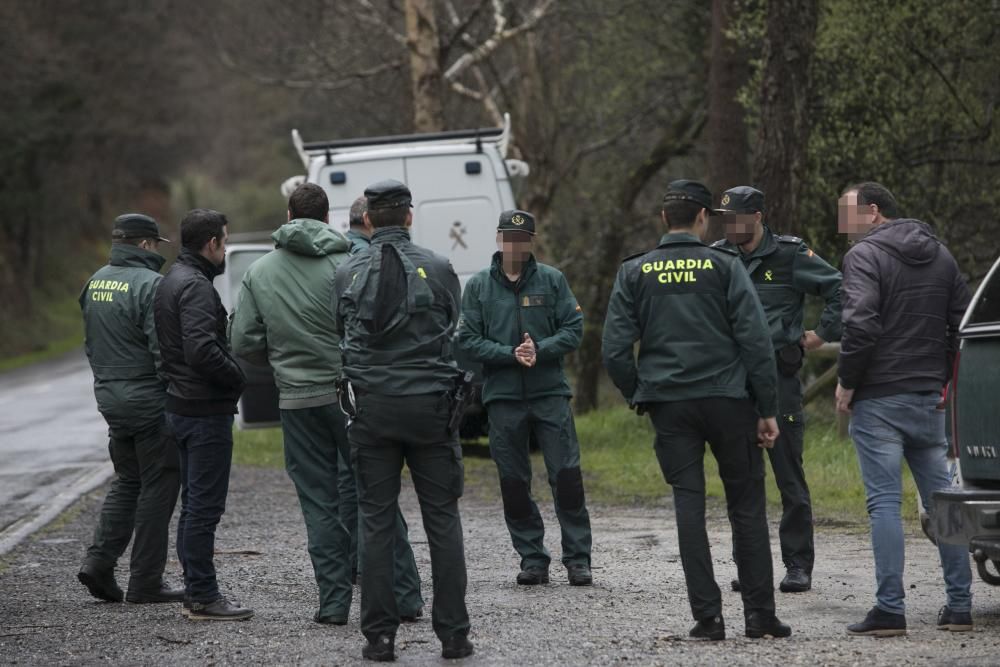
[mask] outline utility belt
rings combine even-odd
[[[474,374],[470,371],[463,371],[456,375],[454,388],[447,392],[449,415],[446,431],[449,435],[455,433],[460,425],[466,408],[474,397],[474,388],[473,384]],[[358,396],[362,393],[355,388],[347,377],[342,377],[335,382],[339,407],[348,419],[348,423],[357,418]]]
[[[781,348],[776,351],[776,359],[778,371],[785,377],[795,377],[803,366],[804,352],[803,348],[797,341]]]

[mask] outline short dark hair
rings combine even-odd
[[[349,225],[352,227],[364,226],[364,220],[363,216],[367,209],[367,201],[366,197],[362,195],[355,200],[352,205],[349,212]]]
[[[188,212],[181,221],[181,245],[186,249],[196,253],[200,252],[212,238],[221,238],[228,221],[225,215],[217,211],[210,209],[195,208]]]
[[[669,229],[688,229],[692,228],[698,215],[704,208],[701,204],[687,200],[669,200],[663,204],[662,210],[666,217],[666,222]]]
[[[304,218],[323,221],[329,215],[329,200],[322,187],[313,183],[303,183],[294,190],[288,199],[288,210],[293,219]]]
[[[406,219],[410,209],[408,206],[399,206],[391,208],[385,208],[366,211],[372,227],[377,228],[390,227],[395,226],[400,227],[405,225]]]
[[[888,219],[893,219],[898,217],[898,205],[894,196],[887,188],[876,182],[864,182],[849,186],[845,189],[843,194],[853,191],[856,191],[858,195],[858,204],[865,205],[874,204],[878,207],[881,214]]]

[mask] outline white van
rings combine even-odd
[[[450,258],[463,286],[471,275],[488,266],[496,247],[495,238],[499,214],[504,210],[515,208],[514,189],[530,172],[527,163],[506,157],[511,134],[509,115],[505,115],[503,127],[433,133],[304,143],[297,130],[292,130],[292,142],[308,173],[287,179],[280,188],[286,199],[301,182],[321,184],[330,200],[330,224],[339,231],[347,232],[349,208],[369,184],[393,178],[407,184],[413,196],[414,222],[411,232],[413,242]],[[273,249],[268,233],[232,234],[227,245],[227,272],[214,280],[227,312],[235,305],[243,275],[251,263]],[[239,404],[238,424],[243,428],[275,425],[278,421],[277,392],[270,368],[243,364],[249,382]],[[479,434],[485,426],[485,412],[478,402],[467,410],[461,431],[469,435]]]
[[[448,257],[464,285],[470,276],[487,266],[496,248],[495,233],[500,211],[515,208],[514,189],[529,173],[528,164],[506,157],[511,134],[509,115],[505,115],[503,128],[494,128],[344,140],[304,142],[296,129],[292,131],[293,143],[307,171],[306,175],[289,178],[281,188],[286,198],[296,186],[306,181],[323,186],[330,201],[330,224],[340,231],[347,232],[349,208],[367,186],[384,179],[394,179],[407,184],[413,196],[414,222],[411,232],[413,242]]]

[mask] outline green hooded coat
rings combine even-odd
[[[335,382],[341,372],[340,338],[335,331],[334,313],[330,306],[334,298],[334,281],[338,267],[349,258],[350,241],[323,222],[310,219],[295,219],[284,225],[272,234],[276,249],[254,262],[244,275],[230,326],[230,341],[235,354],[257,364],[271,363],[279,392],[279,408],[294,409],[330,404],[336,400]]]

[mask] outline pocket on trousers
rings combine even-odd
[[[165,422],[160,434],[161,440],[162,463],[163,469],[175,471],[180,469],[180,460],[178,447],[176,438],[173,432]]]
[[[451,445],[452,451],[452,478],[450,487],[455,498],[461,498],[464,492],[464,463],[460,444]]]

